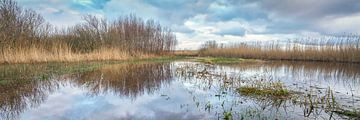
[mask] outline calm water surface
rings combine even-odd
[[[320,105],[314,108],[306,105],[302,97],[296,99],[286,100],[261,99],[243,95],[235,90],[243,85],[255,84],[254,81],[279,81],[285,84],[286,88],[304,96],[312,96],[312,99],[321,98],[331,91],[332,97],[343,110],[355,111],[360,110],[360,65],[354,64],[285,62],[268,62],[246,63],[227,65],[210,65],[194,62],[175,61],[168,63],[138,63],[105,65],[93,70],[68,74],[54,73],[42,69],[41,65],[21,66],[0,66],[0,87],[0,118],[5,120],[10,119],[37,120],[76,120],[87,119],[91,120],[120,119],[154,119],[158,120],[195,119],[223,119],[230,116],[234,119],[351,119],[358,119],[339,114]]]

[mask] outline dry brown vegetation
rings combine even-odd
[[[310,44],[288,43],[284,45],[275,43],[275,42],[266,45],[256,44],[237,44],[229,46],[219,45],[213,41],[209,41],[203,44],[203,45],[199,52],[199,56],[225,57],[235,57],[255,59],[278,60],[283,60],[306,61],[322,61],[343,62],[347,62],[360,63],[360,36],[356,35],[347,35],[345,36],[333,36],[325,38],[312,38],[302,39],[302,41],[323,41],[316,44]]]
[[[126,59],[132,57],[146,57],[164,54],[173,51],[176,44],[176,38],[170,29],[164,27],[152,20],[144,20],[134,15],[123,16],[113,21],[108,21],[104,19],[89,15],[83,17],[85,22],[68,28],[58,29],[47,23],[42,16],[31,10],[21,8],[14,0],[0,0],[0,63],[16,63],[37,62],[60,61],[73,61],[96,60],[115,60]]]
[[[198,51],[196,50],[177,50],[173,53],[177,56],[198,56]]]

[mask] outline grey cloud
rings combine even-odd
[[[227,35],[240,36],[244,36],[246,34],[246,30],[243,28],[236,28],[232,29],[228,29],[222,30],[216,33],[217,34],[222,36]]]
[[[256,3],[260,5],[264,10],[267,10],[273,12],[281,17],[281,16],[285,16],[302,19],[317,19],[325,17],[334,16],[340,16],[349,15],[360,12],[360,1],[358,0],[257,0]]]
[[[174,24],[183,24],[185,20],[186,20],[189,18],[198,14],[205,14],[209,5],[211,2],[211,0],[196,0],[198,1],[190,0],[177,1],[171,0],[158,0],[160,1],[154,0],[143,0],[143,2],[144,2],[155,7],[159,9],[159,16],[167,20],[172,22]]]
[[[258,5],[251,2],[228,0],[230,1],[214,2],[211,4],[215,5],[213,4],[220,6],[227,7],[228,9],[224,11],[220,10],[216,10],[210,11],[212,10],[210,6],[209,8],[210,8],[208,13],[211,19],[211,20],[220,21],[226,21],[234,19],[239,18],[246,20],[250,20],[264,19],[268,19],[268,16],[266,12],[261,9],[260,9]]]

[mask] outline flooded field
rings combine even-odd
[[[359,119],[360,113],[360,64],[327,63],[315,62],[249,62],[221,65],[217,65],[186,61],[174,61],[172,62],[147,62],[97,65],[84,68],[84,65],[77,65],[64,69],[62,65],[12,65],[0,66],[0,118],[5,120],[10,119],[36,120],[49,119],[53,120],[72,119],[76,120],[85,119],[153,119],[159,120],[168,119],[249,119]]]

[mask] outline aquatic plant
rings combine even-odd
[[[273,76],[267,70],[263,73],[259,73],[251,76],[244,76],[240,73],[235,72],[231,74],[227,74],[227,72],[219,71],[213,68],[220,65],[192,63],[183,63],[185,64],[180,64],[176,70],[178,76],[185,79],[183,80],[192,80],[196,79],[201,81],[201,88],[206,89],[210,89],[215,81],[218,84],[213,96],[222,99],[229,93],[233,93],[234,91],[240,94],[238,100],[241,100],[240,104],[247,100],[253,101],[256,105],[250,105],[255,108],[252,112],[248,113],[245,111],[241,111],[240,114],[236,114],[237,111],[231,111],[231,116],[236,118],[243,119],[281,118],[288,116],[282,112],[296,109],[298,112],[303,114],[302,118],[310,118],[308,119],[323,117],[321,118],[327,117],[337,119],[343,118],[344,119],[358,118],[359,112],[351,107],[347,108],[342,105],[336,97],[337,96],[329,87],[328,89],[310,85],[308,90],[306,85],[301,87],[297,84],[285,84]],[[225,116],[230,114],[229,111],[223,111],[219,118],[226,118]],[[274,116],[266,114],[261,114],[262,111],[266,113],[275,111],[278,116]],[[205,101],[205,110],[208,111],[211,107]],[[219,106],[223,107],[226,106],[224,100]],[[218,104],[214,104],[215,109]],[[327,70],[322,72],[328,72]],[[290,115],[289,117],[294,117]]]
[[[254,85],[242,86],[237,89],[237,91],[243,95],[256,96],[264,97],[279,98],[287,98],[291,96],[292,94],[291,92],[284,87],[283,83],[279,82],[272,82],[268,83],[266,82],[262,82]]]
[[[351,119],[360,119],[360,111],[354,110],[336,110],[332,112],[339,114],[340,115],[341,115],[349,117]]]
[[[224,117],[224,120],[232,120],[232,113],[230,112],[225,112],[223,113]]]

